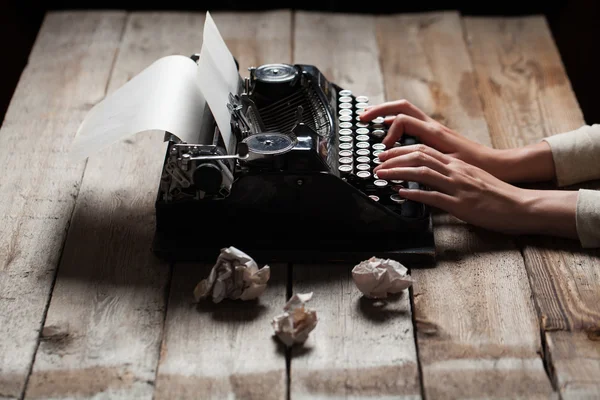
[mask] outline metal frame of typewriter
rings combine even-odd
[[[356,174],[340,171],[340,142],[338,114],[339,93],[344,89],[328,80],[314,65],[269,64],[249,69],[250,75],[240,82],[240,93],[230,94],[228,108],[231,114],[231,125],[234,138],[233,151],[229,154],[214,118],[203,124],[203,143],[183,143],[167,132],[165,138],[168,142],[156,204],[156,228],[153,250],[157,256],[168,261],[213,261],[223,247],[235,246],[261,262],[359,262],[372,256],[390,258],[415,265],[435,261],[435,250],[430,211],[426,205],[406,200],[400,203],[373,200],[377,194],[394,194],[392,189],[375,187],[372,180],[357,179]],[[418,187],[418,183],[410,182],[411,187]]]

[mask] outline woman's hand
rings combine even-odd
[[[361,121],[370,121],[377,117],[385,117],[384,123],[389,125],[388,133],[382,142],[389,148],[405,134],[417,137],[419,141],[439,151],[478,167],[504,181],[513,182],[550,181],[556,176],[550,147],[547,143],[543,142],[517,149],[504,150],[494,149],[472,141],[428,116],[418,108],[406,100],[399,100],[368,107],[361,117]]]
[[[577,191],[541,191],[518,188],[500,180],[484,170],[425,145],[424,144],[398,147],[385,151],[378,156],[382,162],[374,171],[379,178],[389,180],[401,180],[419,182],[432,190],[401,189],[398,193],[401,197],[423,203],[443,210],[468,223],[491,230],[514,234],[545,234],[577,238],[576,221]]]

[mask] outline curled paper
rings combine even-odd
[[[273,318],[272,325],[276,335],[286,346],[291,346],[295,343],[304,343],[307,339],[310,332],[315,328],[318,321],[316,311],[305,307],[305,303],[312,298],[313,292],[303,294],[294,294],[284,307],[284,313]]]
[[[215,303],[221,302],[224,298],[245,300],[249,300],[257,298],[265,291],[270,275],[270,267],[267,265],[260,269],[254,260],[245,253],[234,247],[231,247],[222,249],[216,263],[213,267],[208,278],[201,280],[194,289],[194,296],[197,302],[210,296]]]
[[[115,142],[137,133],[156,130],[168,131],[184,142],[195,143],[202,123],[206,101],[201,93],[197,78],[197,65],[191,58],[179,55],[160,58],[93,107],[88,113],[79,128],[71,149],[71,157],[78,159],[85,158]]]
[[[93,107],[88,113],[79,128],[69,155],[75,159],[83,159],[120,140],[138,133],[152,131],[166,131],[189,144],[212,144],[212,136],[210,142],[204,143],[205,133],[213,134],[212,126],[205,125],[212,122],[211,114],[218,126],[228,152],[232,153],[234,149],[230,123],[230,114],[227,107],[230,93],[238,96],[242,81],[237,69],[234,58],[226,45],[208,11],[204,26],[204,37],[197,64],[189,57],[178,55],[171,55],[160,58]]]
[[[389,293],[397,293],[406,289],[412,285],[413,280],[410,276],[406,267],[394,260],[371,257],[370,259],[363,261],[354,267],[352,271],[352,277],[357,287],[366,297],[373,298],[386,298]]]

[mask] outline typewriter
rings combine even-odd
[[[235,151],[228,151],[214,118],[203,124],[203,133],[198,143],[185,143],[166,133],[167,148],[156,203],[156,229],[153,251],[167,261],[212,261],[222,247],[234,246],[265,262],[358,262],[372,256],[391,258],[414,265],[435,260],[435,251],[430,211],[426,205],[401,198],[395,189],[400,186],[419,188],[419,183],[381,180],[372,172],[379,162],[378,155],[385,147],[381,142],[388,131],[381,118],[363,124],[357,116],[370,101],[367,97],[354,94],[330,81],[313,65],[268,64],[249,69],[248,77],[240,78],[239,93],[229,93],[228,107]],[[416,137],[404,136],[395,145],[400,146],[416,143]]]

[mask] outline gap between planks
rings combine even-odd
[[[511,18],[487,18],[471,17],[463,19],[463,28],[478,79],[478,87],[495,148],[508,148],[526,145],[540,140],[544,137],[572,130],[586,124],[546,20],[542,15]],[[598,276],[600,251],[581,249],[578,242],[555,238],[526,236],[517,239],[516,243],[520,249],[536,307],[543,347],[540,352],[553,387],[564,397],[598,395],[600,384],[586,377],[600,376],[600,344],[585,334],[599,328],[600,314],[600,286]],[[589,188],[596,189],[600,188],[599,182],[583,182],[568,189]]]

